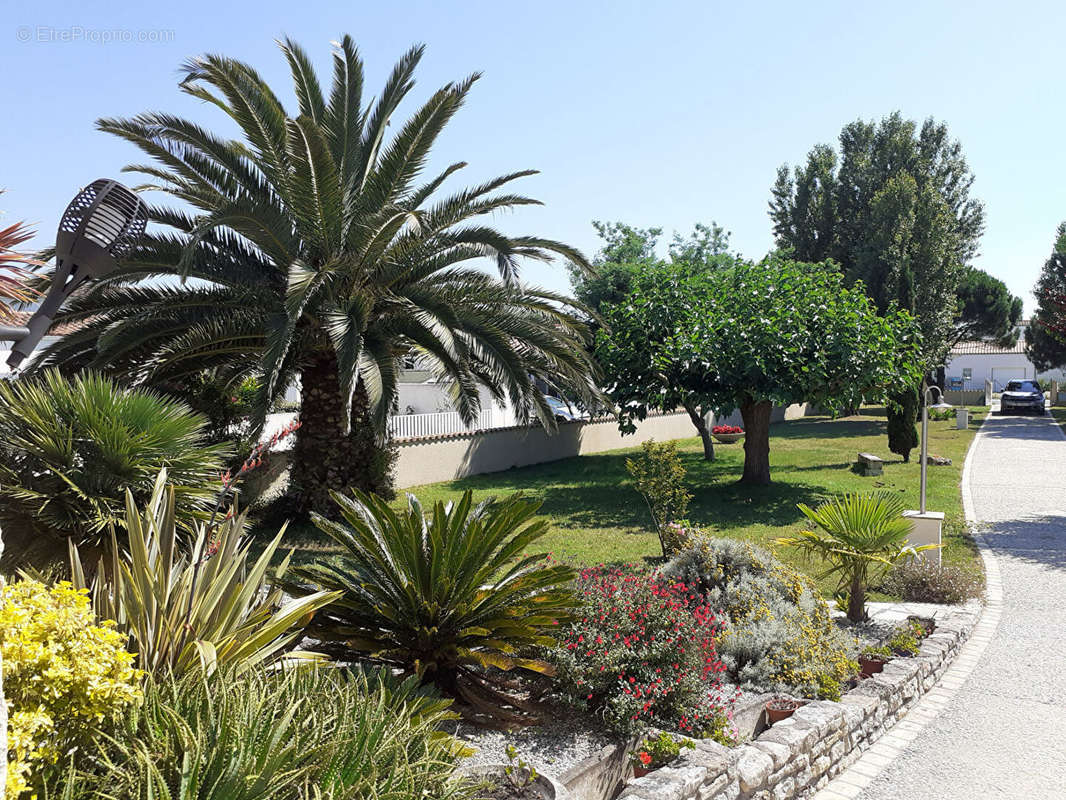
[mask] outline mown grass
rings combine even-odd
[[[737,484],[743,460],[742,444],[716,446],[716,461],[704,462],[698,438],[677,441],[693,497],[688,518],[712,534],[740,538],[772,548],[774,540],[804,527],[798,503],[813,504],[848,491],[883,491],[900,494],[909,507],[917,508],[919,489],[918,451],[907,464],[888,451],[884,409],[867,408],[859,415],[835,420],[824,417],[810,417],[773,426],[771,434],[771,485],[762,487]],[[541,513],[551,522],[551,530],[537,548],[581,564],[659,561],[659,544],[642,498],[633,490],[624,461],[640,448],[629,448],[457,480],[415,487],[400,492],[416,494],[424,504],[452,499],[468,488],[479,499],[521,491],[542,501]],[[954,420],[930,423],[930,453],[952,458],[952,465],[928,467],[928,508],[946,512],[943,560],[980,569],[979,555],[964,526],[960,490],[961,468],[968,446],[988,409],[973,407],[969,429],[956,431]],[[292,527],[286,541],[297,548],[293,560],[304,561],[327,556],[333,549],[309,524]],[[853,467],[858,451],[875,453],[885,460],[883,476],[862,477]],[[815,575],[824,565],[805,563],[796,553],[776,547],[779,557]],[[822,581],[823,592],[831,593],[832,583]]]

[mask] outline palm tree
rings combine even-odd
[[[905,506],[902,498],[884,493],[863,494],[851,493],[822,503],[815,510],[801,503],[798,508],[818,529],[799,532],[796,536],[777,538],[776,544],[798,548],[810,558],[818,558],[828,563],[828,567],[818,578],[838,575],[840,588],[848,594],[847,618],[860,623],[865,617],[865,594],[871,574],[888,567],[903,558],[914,558],[919,552],[931,549],[940,545],[911,546],[908,542],[912,522],[903,516]]]
[[[466,98],[478,75],[442,87],[388,138],[386,134],[398,106],[409,93],[424,47],[414,47],[397,63],[377,100],[363,105],[363,63],[349,36],[336,44],[328,100],[304,50],[288,39],[279,44],[291,68],[300,113],[293,118],[251,65],[211,54],[185,64],[181,90],[220,108],[241,131],[241,140],[224,139],[185,119],[160,112],[98,121],[98,127],[134,143],[155,162],[126,168],[150,177],[149,184],[193,209],[151,207],[150,219],[165,228],[155,230],[117,272],[71,301],[59,319],[82,327],[50,348],[37,363],[106,369],[134,382],[166,384],[211,367],[231,380],[259,377],[258,420],[298,374],[302,393],[301,426],[293,455],[292,486],[298,508],[329,510],[330,489],[387,490],[386,419],[397,395],[398,359],[413,353],[454,384],[457,409],[468,422],[479,412],[478,385],[551,428],[555,420],[535,385],[538,378],[587,399],[592,394],[591,365],[575,300],[521,284],[518,273],[520,259],[550,260],[555,254],[585,266],[583,255],[561,243],[532,236],[507,236],[477,218],[537,201],[498,189],[534,171],[517,171],[436,200],[440,187],[466,163],[455,163],[420,184],[432,144]],[[500,279],[477,268],[483,258],[494,260]]]

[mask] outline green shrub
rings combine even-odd
[[[26,579],[0,586],[0,651],[3,667],[3,688],[11,713],[9,724],[9,759],[5,795],[12,800],[31,787],[38,788],[43,777],[66,752],[89,741],[94,732],[140,698],[139,673],[132,666],[133,656],[123,649],[124,636],[115,631],[112,622],[96,623],[86,594],[63,582],[50,587],[35,580]]]
[[[911,625],[905,625],[896,628],[888,638],[885,644],[893,653],[902,655],[915,656],[918,654],[920,647],[920,637]]]
[[[633,480],[635,489],[642,495],[648,507],[659,538],[664,556],[672,555],[671,544],[666,535],[666,526],[670,523],[684,520],[692,497],[685,487],[686,472],[677,453],[674,442],[658,443],[650,440],[643,443],[641,455],[626,460],[626,468]]]
[[[890,451],[902,457],[905,462],[909,461],[910,452],[919,445],[919,436],[915,422],[919,408],[919,397],[917,389],[909,389],[896,396],[889,404],[887,411],[887,430],[889,447]]]
[[[287,558],[274,570],[270,566],[284,533],[283,528],[253,561],[250,552],[252,542],[241,534],[245,527],[245,515],[221,514],[217,525],[197,524],[195,540],[188,546],[179,538],[176,523],[176,492],[163,469],[158,476],[151,496],[142,511],[137,510],[132,495],[128,493],[125,523],[129,544],[128,552],[112,542],[110,559],[100,561],[92,586],[93,607],[100,618],[119,620],[119,630],[128,636],[141,668],[155,672],[166,671],[180,673],[199,667],[211,672],[221,664],[239,670],[270,662],[286,654],[316,610],[339,597],[339,593],[316,592],[296,600],[286,600],[280,588],[269,584],[285,573]],[[85,571],[76,546],[71,548],[71,570],[76,585],[86,588]]]
[[[96,752],[83,759],[79,769],[56,780],[53,797],[68,791],[80,798],[138,800],[313,800],[397,800],[470,798],[474,793],[453,775],[462,748],[439,729],[442,722],[453,718],[446,701],[418,693],[416,679],[400,684],[378,673],[353,673],[330,667],[306,667],[273,672],[252,669],[238,676],[221,670],[210,676],[193,671],[182,677],[160,676],[147,681],[143,706],[128,713],[114,736],[100,742]]]
[[[427,514],[414,496],[409,495],[407,509],[397,514],[383,499],[354,492],[352,498],[333,493],[344,521],[338,523],[314,514],[315,524],[342,547],[342,553],[329,561],[295,569],[302,584],[290,587],[298,594],[321,590],[341,592],[341,597],[318,612],[307,632],[344,658],[360,658],[402,668],[467,703],[462,710],[475,718],[485,714],[506,721],[525,721],[525,715],[498,672],[516,669],[547,672],[550,666],[529,654],[530,648],[552,644],[557,624],[568,620],[576,601],[569,586],[574,574],[571,568],[548,562],[545,554],[522,555],[549,530],[547,521],[534,519],[541,503],[516,495],[497,503],[493,498],[475,506],[468,490],[456,504],[437,502]]]
[[[678,757],[682,748],[694,749],[695,743],[690,739],[683,737],[675,737],[665,732],[660,732],[658,736],[653,739],[644,738],[638,745],[630,760],[636,765],[651,769],[660,767],[669,763]]]
[[[556,687],[565,702],[598,715],[614,733],[630,736],[650,726],[678,730],[693,736],[731,737],[731,726],[721,724],[730,712],[729,702],[723,697],[719,679],[725,667],[717,655],[716,639],[722,623],[700,594],[682,583],[632,567],[596,567],[583,570],[577,581],[577,595],[581,599],[580,616],[561,628],[559,645],[546,654],[556,668]]]
[[[716,646],[732,680],[743,688],[762,691],[789,691],[807,696],[831,699],[839,695],[841,685],[853,675],[857,667],[850,655],[856,644],[834,624],[828,604],[822,599],[810,578],[790,568],[765,551],[749,543],[730,539],[704,538],[663,566],[662,575],[700,589],[709,606],[723,613],[723,629]]]
[[[865,593],[872,577],[877,576],[894,563],[915,557],[919,552],[939,547],[933,544],[914,547],[908,543],[912,523],[902,515],[905,507],[902,497],[881,492],[869,494],[850,493],[820,504],[815,510],[801,503],[798,508],[817,528],[779,539],[776,544],[796,548],[809,557],[822,559],[829,565],[818,578],[837,576],[841,590],[846,592],[848,601],[847,614],[849,621],[860,622],[866,618]]]
[[[960,604],[983,595],[985,586],[983,573],[978,570],[950,564],[937,565],[929,563],[924,559],[912,559],[895,565],[887,572],[880,584],[881,591],[899,597],[908,602],[922,602],[946,604]]]
[[[168,469],[183,510],[190,514],[210,506],[217,494],[226,446],[203,443],[205,419],[190,412],[185,405],[142,390],[122,389],[100,375],[86,374],[68,380],[52,369],[38,376],[17,381],[0,381],[0,517],[9,556],[19,554],[25,563],[38,567],[66,557],[66,538],[84,546],[107,545],[109,527],[124,525],[124,498],[128,488],[139,505],[147,501],[160,468]]]

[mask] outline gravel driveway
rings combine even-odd
[[[970,477],[974,512],[1001,568],[1003,584],[1003,616],[995,635],[973,672],[950,704],[859,796],[865,800],[892,800],[1021,798],[1028,800],[1066,797],[1066,437],[1054,420],[1044,417],[992,417],[988,419],[974,444]]]

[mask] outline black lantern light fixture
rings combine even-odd
[[[116,269],[118,260],[128,254],[145,231],[147,216],[145,205],[136,194],[118,182],[107,179],[98,179],[81,190],[69,204],[60,222],[56,239],[56,265],[49,291],[25,328],[6,327],[0,334],[0,338],[15,340],[7,364],[14,370],[32,353],[51,326],[54,315],[69,296],[87,280],[105,277]]]

